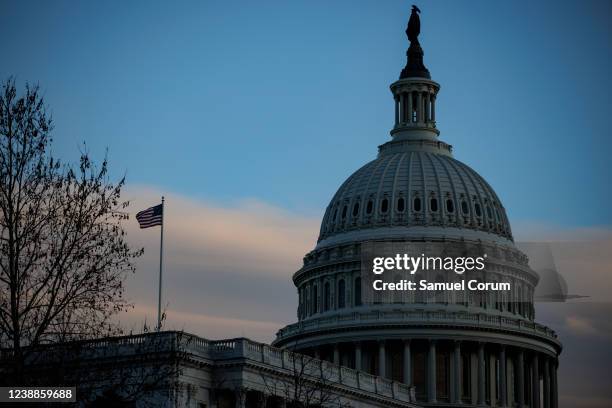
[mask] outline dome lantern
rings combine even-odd
[[[410,41],[410,45],[407,54],[407,63],[400,75],[400,79],[391,85],[391,90],[394,96],[395,106],[395,122],[391,134],[394,140],[426,140],[433,141],[437,140],[439,132],[436,128],[435,107],[436,97],[441,85],[431,80],[430,74],[423,62],[424,53],[418,40],[420,30],[419,7],[413,6],[406,33]]]

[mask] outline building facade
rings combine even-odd
[[[210,340],[182,332],[166,331],[69,343],[42,347],[29,356],[28,373],[31,384],[48,387],[72,385],[76,386],[77,406],[100,408],[170,407],[193,408],[312,408],[316,407],[341,408],[414,408],[414,393],[408,385],[303,355],[244,338]],[[0,374],[4,375],[3,362],[10,361],[10,356],[0,352]],[[0,384],[14,386],[9,379],[0,377]]]
[[[423,51],[418,40],[420,25],[418,8],[413,7],[407,31],[410,42],[406,65],[397,81],[391,84],[394,108],[394,125],[391,131],[391,140],[378,147],[378,157],[357,170],[341,185],[326,209],[316,247],[304,257],[303,267],[294,274],[293,279],[299,293],[298,322],[279,330],[274,344],[325,359],[339,365],[361,370],[415,387],[418,405],[426,406],[557,407],[557,370],[561,344],[552,330],[534,321],[533,293],[539,277],[528,265],[528,259],[515,245],[504,207],[495,192],[482,176],[453,157],[451,146],[440,140],[436,122],[436,102],[440,85],[432,79],[423,62]],[[365,302],[364,297],[363,253],[365,246],[381,242],[425,245],[436,253],[464,253],[468,247],[488,255],[486,270],[469,275],[482,282],[509,282],[512,288],[509,292],[473,291],[439,292],[432,296],[415,293],[401,294],[387,302]],[[432,281],[438,278],[434,270],[427,275]]]

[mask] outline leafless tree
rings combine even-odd
[[[141,337],[142,341],[132,346],[128,354],[117,344],[106,348],[104,358],[97,361],[95,351],[88,349],[87,343],[73,345],[63,362],[65,376],[62,383],[79,383],[77,393],[79,406],[108,406],[107,402],[114,402],[116,406],[129,407],[138,405],[151,406],[159,405],[160,401],[173,401],[173,405],[178,406],[178,397],[180,385],[178,381],[183,370],[181,364],[189,353],[185,350],[192,338],[181,332],[166,332],[159,335],[150,334]],[[83,358],[74,359],[74,355],[82,355]],[[117,343],[117,338],[113,338],[109,341]]]
[[[351,405],[342,399],[339,393],[333,389],[334,369],[340,370],[340,366],[335,366],[330,363],[301,353],[288,352],[290,365],[285,366],[285,375],[272,375],[262,369],[261,378],[265,386],[267,395],[284,398],[290,408],[316,408],[320,407],[337,408],[347,408]]]
[[[134,270],[134,261],[143,251],[130,249],[121,223],[128,217],[124,211],[127,205],[120,197],[124,179],[114,183],[109,180],[107,159],[97,166],[86,151],[82,152],[78,165],[68,165],[57,160],[50,153],[52,123],[38,86],[26,86],[23,95],[18,94],[13,78],[3,82],[0,94],[0,348],[10,349],[14,381],[24,381],[23,370],[29,351],[40,345],[118,334],[121,330],[113,323],[112,316],[131,306],[124,297],[124,278]]]

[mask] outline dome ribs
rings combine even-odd
[[[446,155],[433,152],[410,149],[387,153],[368,163],[351,175],[342,185],[327,208],[323,220],[318,242],[333,235],[384,227],[452,227],[482,231],[495,234],[512,241],[506,213],[497,195],[488,183],[475,171],[465,164]],[[415,198],[421,201],[419,210],[415,212]],[[467,212],[463,213],[462,202],[467,204]],[[453,203],[447,205],[449,199]],[[435,197],[436,203],[431,202]]]
[[[402,168],[402,164],[405,158],[405,153],[401,153],[400,156],[393,179],[393,183],[391,193],[391,202],[390,221],[392,226],[395,222],[395,218],[399,218],[399,214],[397,211],[396,203],[397,199],[398,187],[398,181]],[[404,210],[405,213],[405,207]]]

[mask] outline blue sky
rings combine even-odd
[[[127,174],[128,182],[229,205],[245,198],[255,198],[305,215],[320,215],[337,187],[351,172],[376,156],[376,146],[388,140],[393,115],[392,98],[387,85],[396,80],[405,62],[406,38],[404,32],[411,4],[405,1],[263,1],[134,2],[10,1],[0,2],[0,77],[40,83],[55,120],[55,154],[73,161],[83,140],[95,157],[102,157],[107,147],[115,175]],[[524,1],[422,1],[422,43],[427,67],[442,87],[438,98],[437,117],[442,139],[455,146],[455,156],[480,172],[498,192],[512,219],[565,226],[612,225],[609,154],[612,147],[609,122],[612,111],[612,35],[610,2]]]

